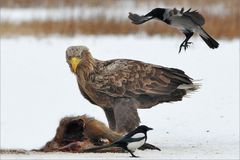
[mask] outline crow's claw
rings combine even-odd
[[[189,45],[193,43],[194,42],[187,42],[189,41],[185,42],[185,41],[180,45],[179,52],[180,53],[183,46],[185,51],[186,51],[186,50],[189,46]]]
[[[179,53],[180,53],[183,46],[185,49],[184,42],[180,45],[179,50],[178,54]]]
[[[189,46],[191,43],[192,45],[192,42],[185,42],[184,47],[185,51]]]

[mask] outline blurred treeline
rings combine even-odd
[[[93,8],[103,8],[103,12],[111,8],[113,11],[117,7],[122,7],[124,13],[125,12],[124,5],[128,6],[130,2],[135,9],[147,6],[151,8],[160,7],[159,4],[164,4],[171,7],[183,7],[187,9],[190,7],[199,11],[205,18],[206,22],[203,27],[214,37],[219,38],[225,38],[229,39],[238,38],[240,35],[240,27],[239,23],[240,19],[240,0],[164,0],[127,0],[123,1],[119,0],[1,0],[1,8],[11,9],[14,13],[15,9],[40,8],[59,8],[70,7],[74,8],[78,7]],[[68,19],[51,19],[47,18],[43,20],[34,19],[30,21],[17,21],[17,22],[5,20],[1,20],[0,29],[2,36],[28,35],[32,35],[36,36],[41,35],[47,36],[45,35],[57,34],[69,36],[77,34],[102,34],[100,35],[109,34],[126,34],[145,33],[149,35],[161,34],[162,35],[176,35],[180,33],[176,29],[169,27],[165,24],[154,21],[138,26],[132,24],[128,18],[113,18],[115,17],[108,18],[107,14],[98,14],[90,18],[82,17],[75,18],[71,17]],[[219,9],[215,8],[217,6],[224,6]],[[149,10],[144,10],[146,14]],[[126,11],[131,12],[132,10]]]

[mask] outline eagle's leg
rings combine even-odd
[[[192,43],[193,42],[188,42],[188,40],[192,37],[193,33],[194,32],[188,31],[184,32],[183,33],[185,34],[186,38],[185,39],[181,44],[179,48],[179,53],[180,53],[183,46],[185,50],[186,50],[190,43],[191,45]]]
[[[138,106],[135,105],[139,104],[134,100],[130,98],[120,98],[116,100],[113,106],[114,116],[115,114],[116,126],[116,131],[120,133],[125,133],[129,132],[133,130],[138,126],[140,121],[137,111]]]
[[[109,127],[111,130],[115,131],[116,129],[116,123],[113,110],[112,108],[104,108],[104,111],[108,121]]]

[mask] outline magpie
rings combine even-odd
[[[134,14],[130,12],[128,17],[132,22],[134,24],[138,25],[153,19],[161,20],[167,24],[172,26],[178,29],[183,32],[183,33],[186,37],[184,41],[181,44],[179,48],[179,53],[180,53],[183,46],[186,51],[186,48],[193,42],[188,42],[189,39],[193,36],[194,32],[199,34],[200,36],[209,47],[213,49],[218,48],[219,44],[219,43],[210,36],[202,27],[205,23],[205,20],[203,16],[196,11],[198,10],[191,11],[191,8],[184,12],[184,8],[180,9],[182,10],[177,10],[176,8],[172,9],[160,8],[156,8],[151,11],[145,15],[141,16],[137,15],[139,14]]]
[[[124,136],[118,140],[114,142],[111,144],[105,145],[98,147],[87,149],[83,151],[88,152],[90,152],[95,151],[101,149],[112,147],[119,147],[129,152],[132,156],[133,157],[138,157],[133,154],[134,151],[144,145],[147,139],[147,131],[152,130],[154,129],[148,127],[144,125],[140,125],[135,129]]]

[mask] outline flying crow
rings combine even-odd
[[[155,19],[160,20],[172,26],[177,28],[183,32],[186,37],[186,38],[181,44],[179,49],[179,53],[180,53],[183,46],[186,51],[186,48],[193,42],[188,42],[188,41],[196,31],[200,36],[210,48],[215,49],[213,48],[218,48],[219,44],[219,43],[210,36],[202,27],[204,25],[205,21],[202,15],[199,14],[196,10],[192,11],[191,12],[191,8],[188,10],[184,12],[184,8],[180,9],[182,10],[177,10],[176,8],[172,9],[159,8],[155,8],[150,12],[145,15],[141,16],[137,14],[129,13],[129,19],[132,20],[132,23],[137,24],[141,24],[152,19]]]

